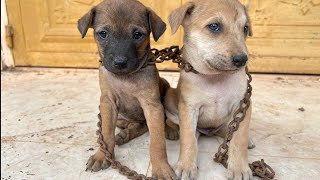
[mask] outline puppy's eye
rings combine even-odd
[[[244,32],[245,36],[248,36],[249,32],[249,27],[248,26],[244,26]]]
[[[139,32],[135,32],[133,35],[133,38],[137,40],[141,38],[143,35],[143,34]]]
[[[107,32],[106,31],[102,31],[98,33],[100,37],[100,38],[105,39],[107,36]]]
[[[214,32],[221,32],[221,25],[217,23],[213,23],[213,24],[208,25],[209,29]]]

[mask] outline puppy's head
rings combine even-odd
[[[105,0],[93,8],[78,21],[78,27],[83,39],[87,32],[88,28],[94,28],[94,37],[97,44],[101,60],[103,65],[107,70],[116,74],[128,74],[137,70],[142,65],[144,56],[150,48],[150,33],[152,33],[156,42],[164,32],[166,28],[165,23],[150,9],[146,7],[136,0]]]
[[[234,72],[244,67],[248,60],[248,54],[246,44],[246,39],[248,35],[251,35],[250,21],[245,8],[238,0],[194,0],[196,1],[189,2],[172,12],[169,17],[169,21],[174,34],[181,24],[184,28],[185,33],[184,40],[184,46],[188,57],[188,61],[201,73],[206,74],[216,74],[224,72]]]

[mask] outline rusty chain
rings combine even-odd
[[[182,54],[182,50],[180,50],[179,46],[170,46],[172,47],[161,49],[163,50],[158,50],[154,48],[149,52],[149,56],[147,62],[148,65],[152,65],[157,63],[161,63],[165,61],[170,61],[171,59],[173,63],[177,63],[179,68],[182,69],[187,72],[192,72],[197,74],[199,73],[195,70],[193,68],[190,64],[185,62],[182,57],[181,54]]]
[[[181,54],[180,51],[179,46],[170,46],[172,47],[165,48],[161,50],[156,49],[154,48],[150,50],[147,64],[151,65],[152,64],[161,63],[165,61],[170,61],[171,59],[173,63],[178,63],[179,65],[182,60],[181,56],[179,55]]]
[[[218,151],[215,155],[215,156],[214,160],[222,164],[226,167],[227,167],[228,154],[227,156],[229,146],[228,144],[231,140],[234,132],[238,130],[240,123],[244,120],[246,113],[247,110],[250,106],[250,100],[252,93],[252,88],[250,84],[251,80],[252,82],[252,78],[248,71],[246,67],[246,72],[248,76],[249,79],[247,81],[248,86],[247,89],[244,99],[240,101],[239,108],[234,114],[233,116],[233,120],[228,124],[228,130],[229,130],[225,137],[224,142],[219,146]]]
[[[215,155],[214,160],[215,161],[220,163],[225,167],[227,168],[228,152],[229,147],[229,143],[232,139],[233,133],[237,131],[240,125],[240,123],[244,120],[247,111],[250,106],[251,101],[250,100],[252,93],[252,88],[251,84],[252,78],[249,72],[247,66],[246,68],[246,73],[248,77],[247,82],[247,90],[244,98],[240,101],[239,105],[239,109],[236,110],[233,116],[233,120],[228,124],[228,128],[229,130],[224,139],[223,143],[219,146],[218,151]],[[250,164],[249,165],[249,166],[252,171],[254,176],[258,176],[262,178],[264,180],[270,180],[274,178],[275,174],[274,170],[261,159],[260,161],[256,161]]]
[[[233,133],[237,131],[241,123],[244,119],[247,111],[250,106],[250,100],[252,93],[252,88],[251,84],[252,78],[246,66],[246,73],[248,77],[247,82],[247,90],[244,98],[240,101],[239,108],[233,115],[233,119],[228,125],[229,130],[225,138],[223,143],[219,146],[218,151],[215,155],[214,161],[221,163],[225,167],[227,168],[228,152],[229,147],[229,143],[232,139]],[[192,72],[198,74],[198,72],[189,63],[184,61],[181,55],[182,53],[178,46],[173,46],[161,50],[151,49],[148,55],[146,65],[154,65],[154,64],[172,60],[173,63],[177,63],[179,68],[187,72]],[[101,124],[102,122],[101,116],[102,115],[98,114],[99,121],[97,125],[98,125],[99,130],[97,130],[98,140],[99,145],[100,143],[100,148],[106,155],[106,160],[110,162],[113,169],[118,169],[120,174],[125,175],[128,179],[141,180],[150,180],[154,179],[154,178],[139,174],[135,171],[130,169],[126,166],[122,165],[120,162],[115,160],[113,154],[108,151],[106,143],[103,140]],[[274,170],[261,159],[260,161],[256,161],[248,165],[252,171],[254,176],[258,176],[265,180],[270,180],[274,179],[275,174]]]
[[[274,179],[275,173],[275,172],[270,166],[265,163],[263,159],[259,160],[261,161],[256,161],[250,164],[249,165],[250,169],[253,171],[253,175],[261,177],[264,180],[270,180]]]

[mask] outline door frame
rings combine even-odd
[[[15,65],[12,52],[10,48],[7,43],[6,39],[7,35],[6,26],[9,25],[8,20],[7,7],[6,0],[1,0],[1,70],[4,69],[11,69],[15,67]]]

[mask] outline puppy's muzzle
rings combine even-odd
[[[120,69],[125,69],[127,66],[127,61],[128,61],[126,57],[121,56],[117,56],[116,58],[115,56],[113,63],[114,61],[114,67]]]
[[[234,65],[237,67],[241,67],[245,65],[246,64],[248,60],[248,56],[245,54],[238,54],[240,55],[235,55],[232,60]]]

